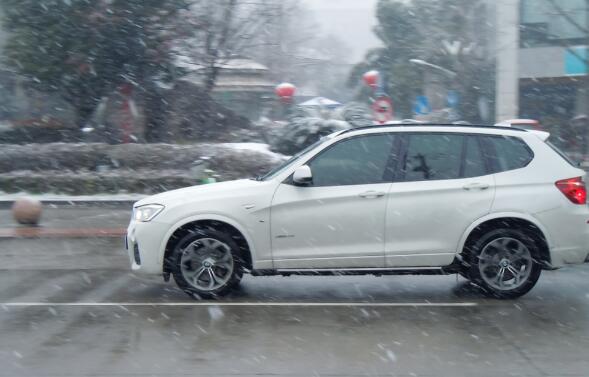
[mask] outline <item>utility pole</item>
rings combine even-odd
[[[496,28],[495,52],[497,57],[496,68],[496,122],[508,119],[518,118],[519,114],[519,24],[520,5],[518,0],[496,0],[496,18],[495,22]]]

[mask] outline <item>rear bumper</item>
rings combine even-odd
[[[589,262],[589,208],[586,206],[571,207],[566,207],[551,211],[548,211],[537,215],[537,219],[545,228],[549,240],[550,254],[550,266],[556,268],[571,264],[579,264]]]
[[[576,264],[589,263],[589,251],[584,247],[582,248],[553,248],[551,251],[551,267],[557,268],[562,267],[566,265],[572,264]]]

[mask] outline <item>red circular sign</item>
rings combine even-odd
[[[392,120],[393,120],[393,105],[391,99],[387,96],[381,96],[373,103],[372,107],[374,115],[374,119],[381,124],[383,124]]]

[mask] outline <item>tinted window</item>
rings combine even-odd
[[[462,161],[463,171],[461,175],[464,178],[481,176],[486,175],[486,168],[483,155],[478,141],[477,137],[473,136],[466,136],[465,147],[464,160]]]
[[[533,157],[533,153],[521,139],[515,137],[499,136],[485,136],[481,138],[485,144],[485,149],[484,151],[491,164],[491,168],[492,172],[499,172],[517,169],[527,166]]]
[[[313,186],[330,186],[381,183],[385,181],[385,169],[390,157],[394,135],[371,135],[349,139],[338,143],[323,152],[309,163],[313,176]]]
[[[463,147],[464,136],[452,134],[429,134],[421,133],[409,135],[404,169],[406,181],[439,180],[459,178],[461,169],[461,158]]]

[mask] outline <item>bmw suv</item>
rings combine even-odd
[[[549,133],[504,127],[406,124],[402,125],[366,127],[337,132],[318,141],[265,175],[254,179],[225,182],[185,188],[148,197],[135,204],[127,236],[127,246],[132,270],[139,273],[163,275],[166,280],[172,276],[180,288],[196,299],[225,295],[238,285],[244,272],[252,275],[331,274],[461,274],[493,296],[501,298],[514,298],[531,291],[543,270],[589,261],[589,210],[586,203],[585,172],[577,167],[547,141]]]

